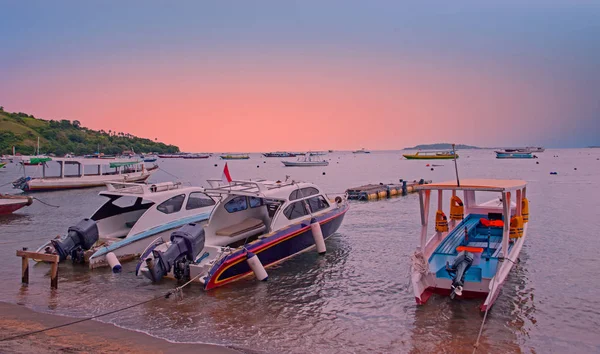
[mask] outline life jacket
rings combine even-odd
[[[523,222],[526,223],[528,222],[529,218],[529,202],[527,198],[523,198],[522,201],[521,213],[523,218]]]
[[[448,225],[448,221],[446,216],[443,211],[439,210],[436,213],[436,227],[435,225],[436,232],[448,232],[449,228]]]
[[[504,222],[501,220],[489,220],[485,218],[480,218],[480,223],[485,227],[502,227],[504,226]]]
[[[453,220],[459,220],[459,221],[464,219],[464,206],[462,200],[457,196],[452,196],[450,203],[450,219]]]
[[[524,224],[523,217],[521,216],[515,216],[511,218],[510,225],[510,230],[509,237],[512,238],[519,238],[523,236],[524,229],[523,228]]]

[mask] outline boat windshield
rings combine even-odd
[[[130,230],[141,217],[154,203],[140,197],[126,196],[112,196],[105,195],[110,199],[92,215],[91,219],[96,221],[100,234],[108,235],[119,238],[127,236]]]

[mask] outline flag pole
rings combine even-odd
[[[458,187],[460,187],[460,183],[458,171],[457,162],[456,157],[457,157],[455,149],[455,144],[452,144],[453,155],[454,159],[455,169],[457,184]]]

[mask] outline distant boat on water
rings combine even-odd
[[[366,148],[361,148],[363,149],[353,151],[354,154],[370,154],[370,151],[366,150],[364,149]]]
[[[313,159],[311,155],[307,153],[307,154],[302,157],[301,157],[296,161],[282,161],[283,164],[287,167],[305,167],[324,166],[328,166],[329,162],[324,160],[317,159]]]
[[[541,147],[526,147],[522,148],[510,148],[504,149],[504,152],[511,153],[531,153],[538,152],[538,153],[546,151],[545,150],[545,148]]]
[[[225,155],[221,155],[220,158],[224,160],[243,160],[251,158],[246,154],[227,154]]]
[[[513,159],[518,158],[522,159],[524,158],[528,159],[530,158],[534,158],[534,157],[531,152],[525,152],[511,151],[505,150],[503,151],[495,151],[497,160],[498,159],[507,159],[511,158]]]
[[[322,156],[327,155],[327,152],[321,151],[310,151],[307,153],[311,156]]]
[[[287,152],[271,152],[267,153],[263,153],[263,156],[268,157],[295,157],[299,155],[299,154]]]
[[[206,159],[210,157],[210,155],[204,154],[186,154],[188,155],[183,155],[183,159]]]
[[[453,151],[432,151],[422,152],[420,151],[414,154],[403,154],[403,157],[410,160],[423,160],[446,159],[450,159],[459,158],[459,155],[454,153]]]

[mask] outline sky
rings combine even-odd
[[[0,104],[8,111],[21,111],[46,119],[78,120],[89,128],[124,132],[177,145],[184,151],[352,150],[364,147],[373,150],[399,149],[417,144],[449,142],[498,147],[538,145],[549,147],[581,147],[600,144],[600,1],[476,1],[428,2],[424,6],[411,1],[112,1],[0,1],[0,49]]]

